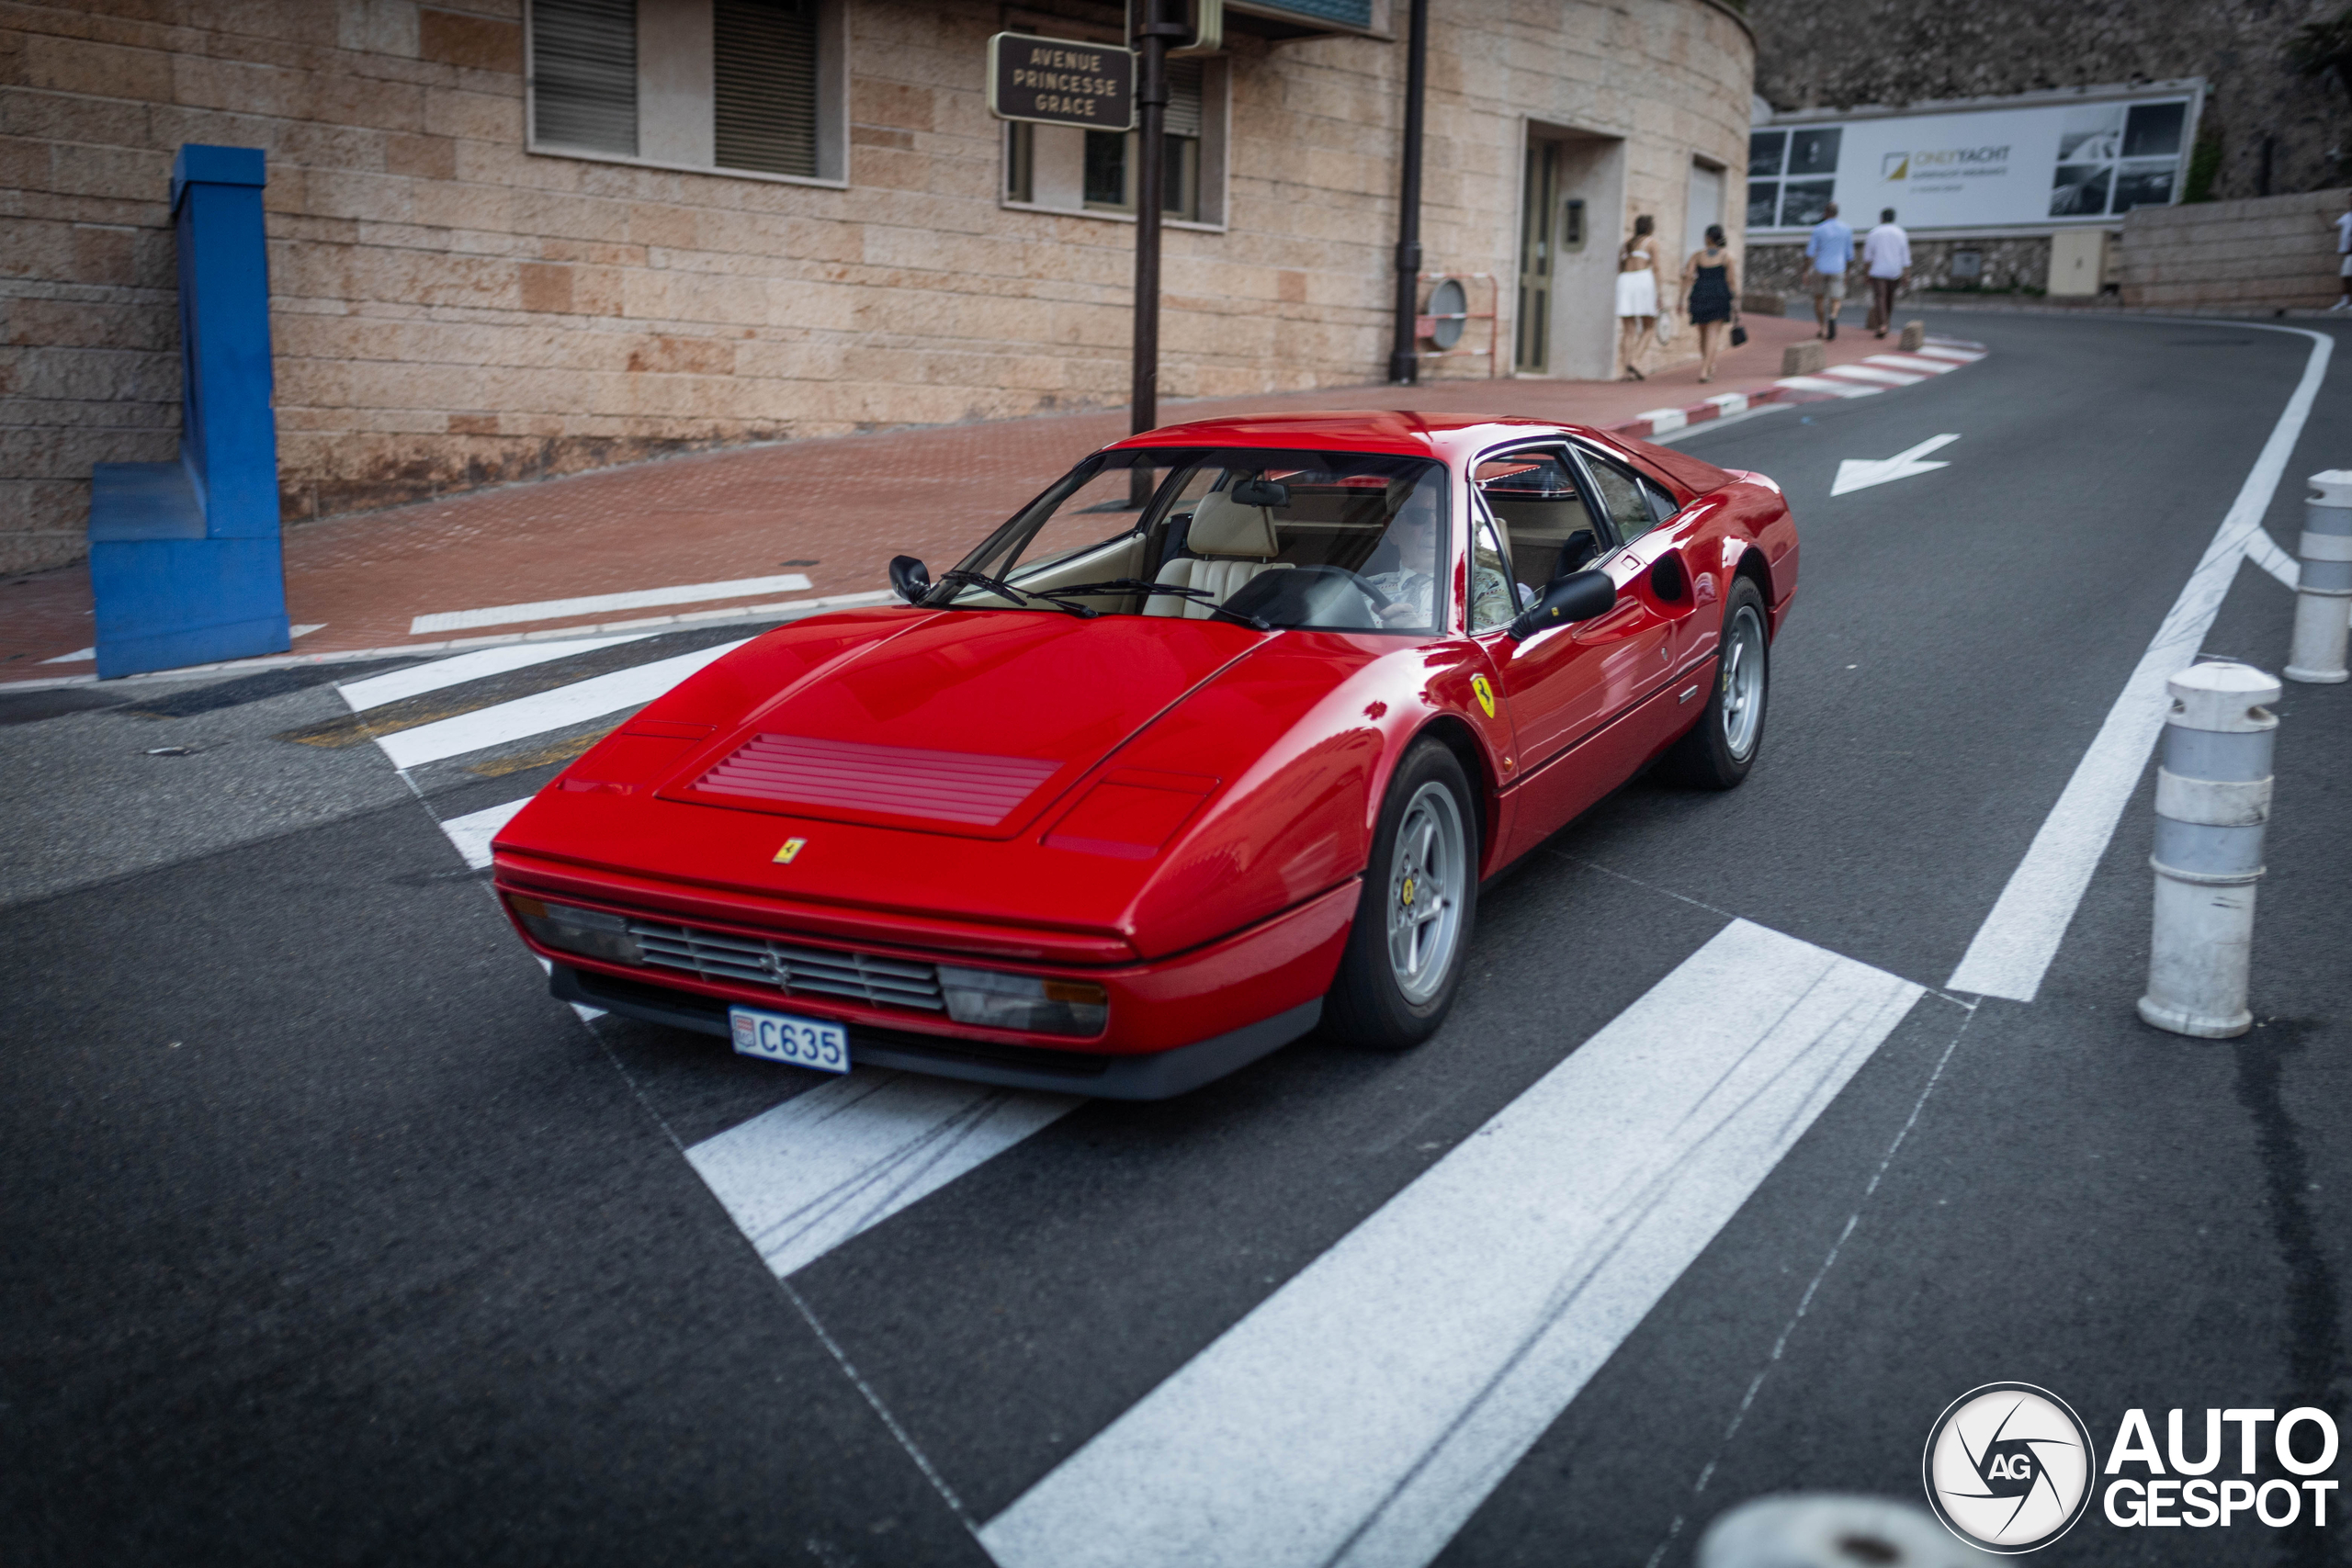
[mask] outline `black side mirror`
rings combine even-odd
[[[888,565],[888,577],[893,589],[903,600],[917,604],[932,586],[927,568],[920,558],[905,555],[893,557]]]
[[[1615,604],[1616,591],[1613,581],[1604,571],[1586,570],[1573,573],[1551,582],[1536,602],[1511,622],[1509,631],[1514,641],[1523,641],[1539,633],[1558,626],[1592,619],[1607,613]]]

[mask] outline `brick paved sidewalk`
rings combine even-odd
[[[632,610],[590,609],[578,614],[441,631],[412,632],[416,616],[798,573],[810,587],[756,596],[755,602],[867,593],[883,588],[889,557],[913,553],[941,570],[1086,452],[1126,434],[1125,409],[732,449],[515,485],[287,529],[284,555],[290,620],[321,627],[295,642],[297,656],[496,640],[658,615],[724,613],[755,597]],[[1714,386],[1699,387],[1694,363],[1630,384],[1521,378],[1445,381],[1408,389],[1385,385],[1162,404],[1167,423],[1251,412],[1328,408],[1512,414],[1610,426],[1718,392],[1764,392],[1779,372],[1783,346],[1813,335],[1809,321],[1750,318],[1750,344],[1724,354]],[[0,583],[0,684],[90,673],[91,660],[58,660],[92,643],[88,574],[78,565]],[[1855,362],[1892,345],[1849,329],[1831,347],[1831,364]]]

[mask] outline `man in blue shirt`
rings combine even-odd
[[[1824,220],[1813,228],[1804,255],[1814,275],[1813,299],[1819,329],[1817,336],[1834,340],[1837,334],[1837,312],[1842,305],[1846,290],[1846,275],[1852,260],[1854,244],[1852,229],[1838,220],[1838,207],[1834,202],[1826,206]]]

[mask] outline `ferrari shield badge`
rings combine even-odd
[[[786,840],[773,857],[775,863],[790,864],[805,846],[807,840],[796,837]]]
[[[1488,679],[1482,674],[1473,676],[1471,683],[1474,694],[1483,713],[1489,718],[1493,717],[1496,708],[1494,693]]]

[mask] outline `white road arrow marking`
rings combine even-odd
[[[1920,461],[1925,456],[1962,438],[1956,434],[1940,434],[1884,460],[1843,459],[1831,492],[1833,496],[1948,467],[1943,461]]]

